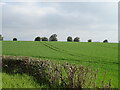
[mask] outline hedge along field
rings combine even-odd
[[[83,65],[92,67],[96,69],[99,69],[99,83],[104,77],[104,72],[107,72],[105,80],[107,81],[110,79],[112,79],[112,87],[118,87],[118,44],[112,43],[97,43],[91,42],[93,43],[83,42],[47,42],[23,41],[19,41],[15,42],[11,41],[3,41],[2,46],[3,51],[3,55],[21,56],[28,56],[45,59],[54,60],[52,61],[63,63],[67,61],[67,62],[72,63],[79,65],[83,64]]]

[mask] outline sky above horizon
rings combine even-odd
[[[49,2],[7,2],[2,5],[2,35],[4,36],[4,40],[10,40],[14,37],[18,38],[18,40],[25,40],[29,41],[34,40],[35,36],[45,37],[49,37],[53,34],[57,34],[59,36],[57,37],[59,41],[66,41],[67,36],[72,36],[73,38],[78,37],[80,37],[80,40],[84,42],[88,40],[88,39],[92,39],[94,41],[104,41],[102,40],[107,39],[111,42],[117,42],[118,40],[118,5],[117,3],[109,2],[55,2],[57,3]]]

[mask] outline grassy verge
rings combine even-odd
[[[2,88],[44,88],[47,86],[40,86],[32,76],[29,76],[25,74],[14,74],[2,73],[2,77],[3,81],[2,84]]]

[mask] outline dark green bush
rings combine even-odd
[[[80,40],[79,39],[81,38],[77,37],[75,39],[74,37],[74,42],[79,42]]]
[[[55,34],[54,34],[50,36],[49,41],[59,41],[57,39],[57,35]]]
[[[88,42],[92,42],[92,39],[89,39]]]
[[[34,41],[41,41],[41,38],[40,37],[36,37]]]
[[[13,38],[13,41],[17,41],[17,38]]]
[[[0,33],[0,41],[3,41],[3,37]]]
[[[68,42],[72,42],[72,37],[70,36],[68,36],[67,39]]]
[[[102,42],[104,43],[108,43],[108,40],[106,39]]]
[[[42,41],[48,41],[48,38],[46,37],[42,37]]]

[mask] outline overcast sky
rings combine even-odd
[[[78,37],[80,37],[80,40],[84,42],[88,40],[88,39],[92,39],[94,41],[104,41],[102,40],[107,39],[111,42],[117,42],[118,38],[118,5],[117,3],[109,2],[111,3],[105,2],[78,2],[59,2],[55,3],[49,2],[22,2],[9,2],[7,3],[3,3],[2,12],[2,33],[4,37],[5,40],[10,40],[14,37],[18,38],[18,40],[34,40],[35,36],[46,37],[51,37],[49,36],[55,33],[59,36],[57,37],[59,41],[66,41],[67,36],[72,36],[73,38]]]

